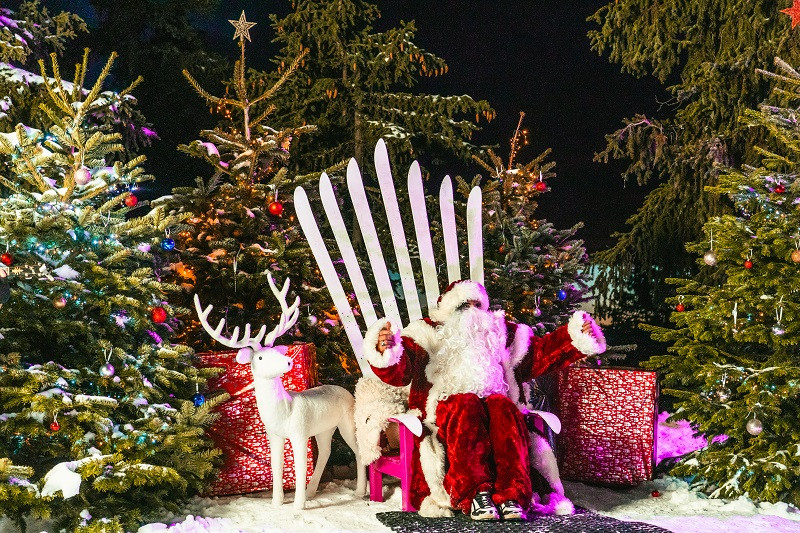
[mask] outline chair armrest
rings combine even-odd
[[[422,435],[422,424],[418,417],[414,415],[406,413],[396,414],[390,417],[388,421],[395,422],[406,427],[413,434],[418,437]]]
[[[553,413],[545,411],[535,410],[526,410],[525,412],[528,414],[533,414],[537,416],[543,420],[555,434],[560,434],[562,426],[561,422],[557,415]]]

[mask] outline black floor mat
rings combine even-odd
[[[562,533],[669,533],[669,530],[641,522],[625,522],[583,509],[577,509],[575,515],[557,516],[532,516],[525,522],[472,521],[466,514],[458,514],[452,518],[425,518],[410,512],[391,512],[377,513],[376,517],[383,524],[398,533],[463,533],[508,532],[545,533],[555,532]]]

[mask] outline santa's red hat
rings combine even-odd
[[[437,301],[437,306],[429,311],[429,315],[432,320],[440,323],[445,322],[458,307],[465,302],[473,300],[480,302],[481,309],[485,310],[489,310],[489,299],[486,290],[482,284],[471,280],[460,280],[452,283],[442,292]]]

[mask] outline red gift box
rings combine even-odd
[[[272,477],[269,447],[264,426],[258,414],[250,365],[237,363],[235,359],[237,351],[209,352],[197,354],[203,367],[220,367],[225,369],[224,373],[208,381],[209,393],[222,389],[232,397],[214,410],[222,416],[207,431],[219,449],[224,451],[224,463],[216,481],[204,492],[205,496],[239,494],[272,489]],[[294,362],[291,370],[281,377],[286,390],[301,391],[316,385],[316,352],[314,344],[297,344],[288,346],[287,356],[292,357]],[[293,489],[295,485],[294,457],[289,439],[285,441],[283,483],[285,489]],[[307,447],[307,483],[313,472],[313,454],[310,438]]]
[[[557,411],[562,423],[562,430],[558,439],[558,453],[560,473],[564,479],[615,485],[633,485],[652,478],[654,461],[658,390],[656,372],[633,369],[568,367],[558,373]]]

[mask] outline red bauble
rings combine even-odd
[[[154,307],[151,311],[151,317],[154,323],[162,323],[166,321],[167,315],[166,311],[163,307],[157,306],[159,307]]]
[[[125,198],[124,203],[127,207],[135,207],[138,203],[138,199],[135,195],[131,194]]]
[[[660,491],[656,490],[654,490],[651,492],[651,496],[654,497],[660,497],[661,495]]]
[[[271,214],[275,216],[280,216],[283,210],[283,207],[282,203],[276,201],[272,201],[268,206],[268,209]]]
[[[774,188],[773,192],[780,194],[784,193],[786,190],[784,185],[783,184],[779,184]]]
[[[546,183],[542,181],[538,181],[535,186],[536,190],[540,192],[542,192],[546,191],[547,187]]]
[[[0,255],[0,261],[4,265],[9,266],[14,262],[14,258],[11,253],[5,252]]]
[[[685,311],[685,307],[684,304],[680,303],[675,306],[676,311],[681,312]]]
[[[60,428],[60,424],[56,421],[54,420],[49,426],[52,431],[58,431]]]
[[[752,261],[748,259],[749,260],[744,261],[744,267],[749,270],[750,268],[751,270],[753,266],[753,262]]]

